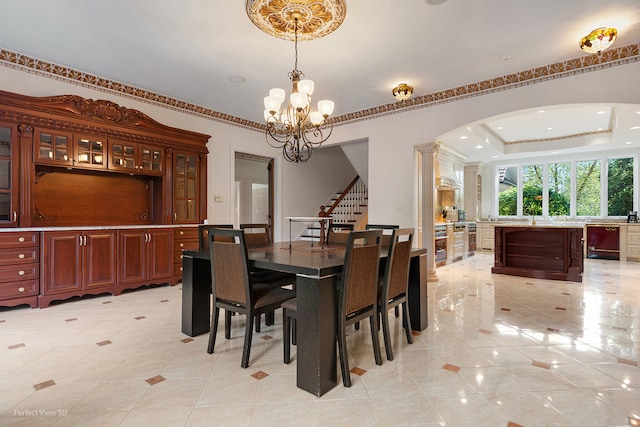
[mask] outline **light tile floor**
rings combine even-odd
[[[478,254],[463,261],[437,269],[441,281],[429,284],[429,327],[407,345],[398,320],[392,320],[395,360],[376,367],[371,350],[368,326],[350,333],[348,344],[352,366],[366,370],[361,376],[352,374],[353,386],[348,389],[340,385],[319,399],[295,387],[295,354],[291,365],[282,364],[282,322],[278,311],[275,326],[265,327],[254,338],[249,369],[240,369],[244,317],[234,316],[231,340],[224,340],[222,324],[215,354],[206,354],[207,335],[191,338],[180,333],[181,287],[156,287],[123,294],[68,301],[42,310],[25,308],[0,309],[0,425],[41,426],[379,426],[624,426],[640,424],[640,264],[586,259],[584,283],[541,280],[490,274],[492,254]]]

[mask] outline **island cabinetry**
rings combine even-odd
[[[0,306],[14,306],[28,303],[33,309],[38,306],[39,283],[39,233],[27,231],[28,232],[9,232],[0,234]]]
[[[176,282],[182,280],[182,273],[183,269],[182,262],[182,250],[199,250],[198,229],[196,225],[192,227],[181,227],[174,229],[174,247],[173,251],[174,261],[174,274]]]
[[[173,230],[169,228],[152,228],[148,229],[126,229],[118,230],[118,292],[128,288],[133,288],[152,283],[174,283],[173,238]]]
[[[88,230],[84,231],[59,231],[43,232],[43,241],[41,249],[41,294],[39,298],[39,306],[43,308],[48,306],[52,301],[88,294],[97,294],[105,292],[112,292],[116,284],[116,232],[111,230]]]
[[[491,273],[505,274],[555,280],[582,281],[583,259],[583,229],[575,227],[554,227],[522,226],[518,227],[496,226],[495,233],[494,266]]]

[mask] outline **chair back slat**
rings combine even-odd
[[[412,248],[413,229],[407,228],[394,230],[391,239],[384,278],[385,294],[388,299],[406,293],[408,284],[409,269],[411,252]]]
[[[249,296],[248,257],[244,239],[244,234],[241,230],[217,229],[209,230],[212,277],[212,290],[214,297],[220,299],[247,307],[250,303]]]
[[[198,227],[199,251],[209,251],[209,233],[211,229],[216,228],[233,229],[233,225],[229,224],[222,224],[218,225],[208,224],[200,224]],[[233,238],[226,237],[223,241],[233,241]]]
[[[350,232],[346,250],[344,270],[342,275],[343,313],[348,316],[350,314],[371,306],[375,306],[377,302],[377,293],[378,275],[381,241],[382,232],[378,229],[368,231],[356,231]]]
[[[241,224],[240,227],[244,232],[245,238],[245,243],[248,248],[253,248],[270,244],[271,243],[269,225],[267,224]]]

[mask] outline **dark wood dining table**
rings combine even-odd
[[[290,243],[276,243],[263,247],[248,249],[248,255],[252,267],[296,274],[297,312],[297,386],[317,396],[321,396],[337,385],[336,330],[336,298],[337,278],[343,267],[346,247],[340,244],[322,248],[305,241],[297,241],[290,247]],[[209,332],[211,307],[211,272],[209,252],[184,250],[183,255],[182,306],[182,332],[192,337]],[[427,328],[427,269],[425,249],[413,249],[411,261],[408,298],[412,329],[419,331]],[[381,262],[386,259],[387,248],[381,250]]]

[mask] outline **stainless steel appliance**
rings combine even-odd
[[[476,241],[477,243],[476,235],[477,237],[476,230],[476,223],[468,223],[467,227],[468,231],[468,255],[474,255],[476,250]]]
[[[435,259],[436,265],[442,265],[446,263],[447,255],[447,228],[446,224],[436,224],[435,227]]]

